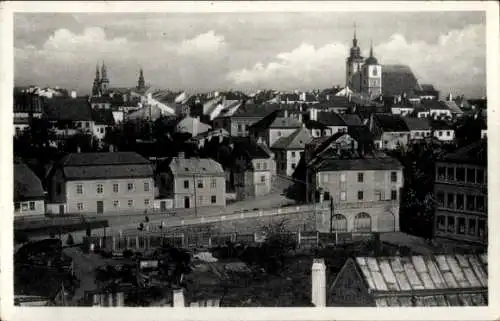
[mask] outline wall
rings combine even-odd
[[[381,139],[382,143],[382,148],[392,150],[397,148],[398,147],[398,143],[402,146],[407,146],[408,144],[408,139],[411,133],[407,132],[384,132]]]
[[[421,129],[419,130],[411,130],[410,133],[410,139],[423,139],[424,137],[428,137],[431,135],[431,131],[430,129],[426,130]]]
[[[14,212],[14,216],[18,217],[36,215],[44,215],[45,213],[45,203],[43,199],[39,200],[29,200],[20,202],[16,202],[19,206],[19,210]],[[14,205],[15,209],[16,205]]]
[[[301,158],[301,154],[303,154],[304,150],[302,149],[300,150],[287,150],[286,153],[286,170],[285,175],[287,176],[291,176],[294,172]]]
[[[104,139],[107,129],[108,125],[99,125],[95,124],[93,127],[93,134],[96,138],[100,140]]]
[[[225,197],[225,176],[177,176],[174,180],[174,208],[185,208],[185,197],[189,197],[190,208],[195,208],[195,193],[196,195],[196,207],[211,206],[226,206]],[[216,202],[211,204],[211,197],[216,195]],[[184,188],[184,180],[189,182],[188,189]],[[198,182],[200,179],[203,183],[203,187],[198,187]],[[215,180],[215,187],[212,187],[211,183],[214,178]]]
[[[102,201],[104,206],[104,212],[114,212],[151,209],[154,205],[154,195],[155,189],[153,177],[147,178],[121,179],[98,180],[78,181],[70,181],[66,183],[67,207],[68,211],[74,213],[97,213],[97,201]],[[134,190],[129,192],[127,189],[127,183],[134,183]],[[82,185],[83,189],[83,194],[77,194],[77,185]],[[98,184],[103,184],[103,192],[98,194],[97,189]],[[118,191],[116,194],[113,190],[113,184],[118,184]],[[83,210],[78,209],[78,203],[83,203]],[[145,182],[149,187],[149,191],[145,191]],[[129,206],[129,201],[134,202]],[[114,203],[118,200],[118,204]]]
[[[243,118],[237,117],[239,118],[231,118],[231,125],[230,132],[232,136],[245,136],[243,137],[249,136],[249,132],[248,127],[255,123],[256,122],[261,119],[259,117],[249,118]],[[239,124],[241,127],[241,131],[237,129]]]
[[[445,130],[435,130],[434,133],[434,137],[441,141],[453,141],[455,138],[455,133],[453,129],[447,129]]]

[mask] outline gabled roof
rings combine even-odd
[[[428,120],[424,118],[408,117],[404,117],[404,120],[407,126],[410,131],[415,130],[430,130],[431,128],[430,124]]]
[[[306,128],[311,129],[322,129],[320,130],[326,129],[329,127],[320,122],[313,120],[306,120],[304,123],[306,127]]]
[[[317,172],[326,171],[344,171],[367,170],[395,170],[400,169],[403,167],[399,161],[391,157],[386,156],[384,157],[366,157],[362,158],[340,159],[329,158],[323,159],[318,162],[314,166]]]
[[[339,114],[332,112],[323,112],[319,111],[317,114],[317,121],[327,126],[348,126]]]
[[[28,166],[23,163],[19,162],[15,162],[14,167],[14,201],[18,202],[19,201],[34,199],[44,199],[44,191],[40,180],[33,172]]]
[[[445,102],[437,100],[423,100],[420,105],[427,109],[432,110],[449,110],[449,108]]]
[[[455,101],[451,100],[452,101],[447,100],[443,102],[447,105],[447,106],[450,111],[455,114],[463,114],[463,112],[460,108],[456,103]]]
[[[272,123],[270,124],[269,128],[299,128],[302,126],[300,121],[297,119],[289,117],[276,117]]]
[[[45,111],[49,120],[84,121],[92,121],[91,107],[87,99],[77,98],[54,98],[50,99],[44,99]]]
[[[267,159],[271,157],[271,156],[265,148],[265,147],[248,137],[231,137],[230,140],[234,145],[233,148],[233,155],[236,157],[242,155],[248,156],[251,159]]]
[[[169,167],[173,175],[177,175],[190,176],[194,175],[203,176],[224,176],[224,171],[221,164],[212,159],[208,158],[184,158],[174,157],[170,163]]]
[[[487,165],[487,140],[483,139],[460,148],[452,152],[445,155],[441,158],[442,161],[449,162],[467,164],[473,164],[485,166]]]
[[[294,132],[290,135],[286,137],[282,137],[273,144],[271,148],[274,149],[289,149],[287,150],[296,149],[304,149],[305,145],[310,141],[312,137],[308,129],[304,127],[301,127]]]
[[[404,120],[401,116],[397,115],[387,114],[373,114],[374,119],[382,131],[387,132],[405,132],[409,131],[408,127]]]
[[[262,118],[269,114],[271,112],[278,109],[278,105],[268,105],[246,104],[242,104],[232,115],[232,117],[236,118],[241,117],[241,118],[248,117],[262,117]]]
[[[363,124],[359,116],[355,114],[342,114],[344,115],[340,115],[340,116],[343,120],[347,126],[359,126],[363,125]]]

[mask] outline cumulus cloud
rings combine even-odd
[[[374,47],[375,55],[382,64],[406,64],[410,66],[421,83],[433,83],[440,89],[444,91],[451,91],[462,90],[468,86],[485,83],[485,25],[471,25],[465,28],[448,32],[439,36],[436,43],[430,43],[422,41],[410,41],[400,34],[394,34],[386,41]],[[304,43],[291,51],[277,54],[274,60],[266,64],[259,62],[255,63],[253,67],[234,70],[227,75],[227,79],[237,86],[258,87],[299,88],[308,87],[325,87],[334,84],[344,84],[345,74],[345,59],[349,51],[345,44],[333,43],[316,48],[308,43]],[[364,47],[366,56],[368,50]]]
[[[226,45],[224,37],[220,35],[216,35],[214,31],[212,30],[206,33],[200,34],[191,39],[183,40],[178,49],[179,54],[197,54],[201,52],[210,53],[214,53],[225,48]]]

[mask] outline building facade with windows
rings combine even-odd
[[[90,213],[99,214],[117,212],[141,212],[154,208],[155,190],[152,167],[148,160],[133,152],[111,152],[107,153],[73,153],[66,156],[55,165],[49,176],[50,188],[49,192],[51,201],[47,211],[55,214],[74,213]]]
[[[441,237],[457,241],[481,244],[487,245],[488,226],[487,221],[488,215],[487,170],[487,143],[485,139],[461,148],[445,156],[436,163],[435,191],[436,204],[434,231],[435,237]]]
[[[276,157],[277,175],[291,176],[295,170],[300,160],[304,153],[305,144],[309,143],[312,138],[310,131],[304,126],[304,127],[298,129],[290,135],[279,139],[271,146],[271,150],[275,153]]]
[[[170,161],[167,183],[170,187],[170,191],[174,200],[173,208],[195,208],[209,206],[225,206],[226,202],[226,188],[224,171],[221,165],[214,160],[207,158],[186,158],[181,154]]]

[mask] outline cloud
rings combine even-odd
[[[423,41],[410,41],[400,34],[394,34],[386,41],[381,43],[374,48],[375,55],[382,64],[408,64],[422,83],[433,83],[441,90],[451,91],[462,90],[467,87],[485,84],[485,25],[471,25],[462,29],[454,30],[439,36],[436,43],[430,43]],[[285,89],[298,88],[325,87],[335,84],[343,84],[345,80],[345,61],[348,51],[346,44],[338,43],[331,43],[323,46],[317,47],[304,42],[296,48],[290,51],[277,54],[273,60],[266,64],[258,62],[249,68],[243,68],[229,72],[226,78],[236,86],[249,87],[277,87]],[[365,56],[368,50],[364,48]]]
[[[199,54],[200,52],[209,53],[214,53],[220,50],[225,49],[226,45],[225,41],[224,36],[216,35],[214,31],[212,30],[206,33],[200,34],[191,39],[186,40],[182,41],[182,42],[178,48],[178,52],[181,54],[186,54],[190,55],[195,54]]]

